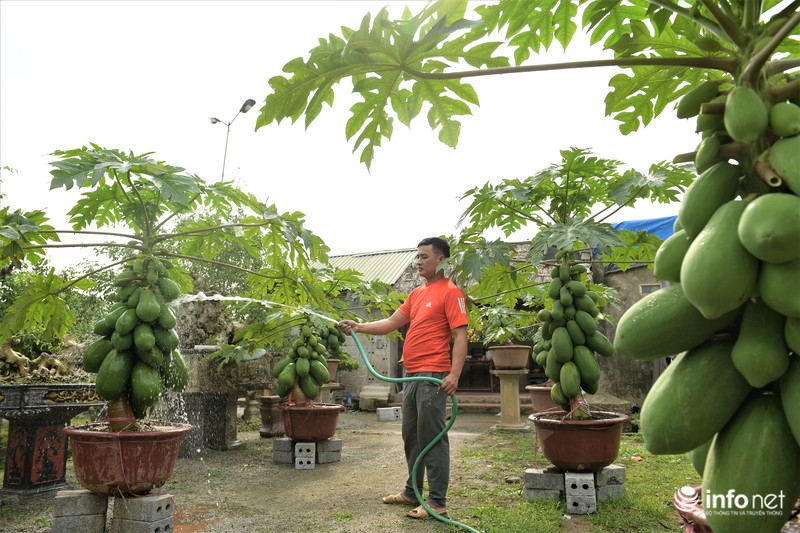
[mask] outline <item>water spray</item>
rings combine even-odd
[[[452,520],[434,511],[424,500],[416,482],[416,475],[418,467],[429,450],[435,446],[452,427],[457,417],[458,409],[458,401],[454,393],[451,397],[452,407],[452,414],[445,427],[428,445],[423,448],[416,459],[412,468],[412,482],[416,498],[429,515],[444,523],[454,526],[471,533],[480,533],[479,531],[465,524]],[[235,296],[209,295],[200,292],[194,295],[185,295],[181,296],[173,302],[177,305],[200,301],[235,301],[261,304],[268,308],[279,307],[288,309],[299,314],[309,314],[340,326],[340,321],[301,306],[295,306],[259,299]],[[356,333],[351,330],[350,335],[354,342],[365,365],[370,373],[379,380],[391,383],[401,383],[417,381],[423,381],[432,382],[438,385],[442,385],[443,381],[437,378],[418,376],[395,378],[384,376],[378,373],[368,360],[366,353]]]

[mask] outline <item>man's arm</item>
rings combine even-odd
[[[468,345],[467,330],[467,326],[462,326],[452,330],[453,342],[450,373],[444,379],[441,388],[449,395],[453,395],[456,391],[458,387],[458,382],[464,366],[466,358]]]
[[[352,331],[356,333],[362,333],[376,335],[385,335],[397,330],[409,322],[409,318],[397,309],[389,318],[364,323],[360,323],[350,320],[342,320],[340,327],[347,335]]]

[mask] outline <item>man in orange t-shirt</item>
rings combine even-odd
[[[444,276],[444,271],[438,267],[450,254],[449,244],[441,238],[425,238],[419,243],[416,261],[419,274],[426,282],[412,291],[406,300],[392,316],[386,319],[365,323],[344,320],[341,327],[346,333],[350,332],[385,335],[409,323],[403,350],[403,360],[407,376],[426,376],[443,380],[441,385],[426,381],[413,381],[406,384],[403,391],[402,432],[409,476],[403,492],[382,498],[386,504],[418,505],[412,482],[413,465],[419,454],[446,426],[446,398],[456,392],[467,353],[467,312],[464,294],[453,282]],[[446,514],[446,494],[449,482],[449,441],[446,434],[428,451],[416,474],[417,489],[422,493],[423,475],[427,473],[429,487],[428,504],[437,514]],[[429,515],[421,505],[407,513],[411,518],[424,518]],[[453,342],[451,359],[450,341],[452,337]]]

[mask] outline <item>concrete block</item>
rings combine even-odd
[[[323,464],[341,461],[341,451],[325,452],[319,452],[318,450],[316,458],[316,463]]]
[[[593,500],[595,497],[594,473],[580,473],[568,472],[564,474],[565,488],[565,492],[567,496],[574,496],[578,497],[591,496]]]
[[[294,448],[295,458],[311,458],[315,457],[316,453],[316,442],[296,442]]]
[[[315,469],[315,457],[295,457],[295,469]]]
[[[574,496],[567,493],[566,500],[566,510],[567,514],[591,514],[597,511],[597,501],[594,493],[589,496]]]
[[[625,466],[613,464],[608,466],[607,466],[595,474],[595,483],[598,488],[606,485],[624,485],[626,478]]]
[[[145,521],[129,520],[113,518],[111,524],[110,533],[169,533],[174,531],[174,517],[170,516],[161,520],[152,522]]]
[[[317,453],[332,452],[340,452],[342,449],[342,439],[335,437],[324,440],[316,442]]]
[[[564,481],[564,473],[548,471],[538,468],[530,468],[525,470],[524,479],[524,487],[531,489],[564,491],[565,486]]]
[[[288,464],[294,464],[294,456],[293,452],[273,451],[273,460],[275,463]]]
[[[108,497],[93,493],[87,490],[81,489],[77,490],[61,490],[57,492],[54,499],[53,516],[57,517],[66,516],[93,515],[98,514],[106,515],[108,506]]]
[[[523,497],[528,501],[534,501],[535,499],[554,500],[560,500],[562,492],[558,490],[540,489],[536,489],[525,487],[523,487]]]
[[[625,496],[625,485],[621,484],[609,484],[597,488],[596,495],[597,502],[621,498]]]
[[[393,421],[402,419],[402,408],[398,406],[392,407],[380,407],[376,409],[377,415],[379,421]]]
[[[288,452],[293,452],[294,448],[294,444],[291,438],[285,437],[281,437],[279,438],[273,438],[272,444],[273,446],[273,451]]]
[[[106,528],[106,513],[102,514],[81,515],[63,516],[55,516],[52,521],[51,526],[52,533],[104,533]]]
[[[113,517],[115,519],[130,520],[148,522],[156,522],[174,516],[174,498],[169,494],[158,494],[140,497],[128,498],[117,497],[114,502]]]

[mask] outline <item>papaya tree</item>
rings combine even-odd
[[[27,263],[43,266],[45,252],[61,248],[78,248],[104,252],[107,262],[69,278],[52,268],[31,269],[25,279],[26,286],[19,291],[0,319],[0,345],[25,332],[35,331],[44,339],[59,339],[74,326],[76,318],[68,297],[73,289],[91,290],[96,280],[113,273],[114,301],[92,328],[97,338],[82,355],[85,370],[97,373],[96,392],[109,403],[109,411],[126,413],[121,418],[141,417],[157,400],[163,390],[181,390],[189,380],[187,366],[180,353],[175,310],[179,297],[193,290],[192,264],[238,273],[238,295],[251,302],[268,299],[269,313],[243,315],[249,324],[237,334],[236,345],[221,350],[228,359],[240,359],[243,353],[261,352],[270,336],[277,336],[304,318],[296,309],[307,307],[341,314],[345,303],[336,297],[348,290],[367,299],[365,285],[350,272],[324,271],[328,249],[320,238],[305,227],[303,213],[279,213],[275,205],[266,205],[229,182],[207,183],[183,169],[152,158],[150,153],[138,154],[93,145],[54,153],[51,189],[80,189],[83,193],[68,213],[68,229],[54,229],[43,211],[26,212],[6,206],[0,210],[0,265],[6,277]],[[60,242],[63,235],[75,237],[68,243]],[[229,214],[237,212],[241,215],[232,220]]]
[[[694,162],[696,176],[681,202],[675,234],[656,252],[655,269],[671,286],[648,296],[624,314],[614,335],[615,352],[644,360],[681,353],[654,385],[641,409],[641,426],[647,448],[656,453],[692,453],[707,495],[734,494],[747,500],[747,509],[705,508],[714,531],[777,531],[787,519],[800,491],[800,336],[800,225],[797,218],[800,207],[800,3],[796,0],[642,0],[530,1],[502,0],[467,11],[466,0],[441,0],[393,21],[385,10],[364,17],[359,27],[320,40],[307,57],[290,60],[283,69],[287,75],[273,77],[256,127],[303,116],[307,127],[333,99],[335,84],[349,77],[360,100],[353,106],[344,131],[368,167],[382,141],[391,138],[395,118],[407,126],[427,107],[428,124],[448,146],[457,146],[461,118],[479,104],[477,92],[465,81],[473,77],[553,70],[609,67],[622,70],[610,76],[605,113],[618,121],[621,132],[630,135],[673,104],[679,118],[696,120],[697,150],[675,156],[674,162]],[[531,61],[531,55],[545,51],[555,42],[567,48],[580,27],[592,43],[614,54],[609,59],[553,64]],[[768,509],[754,507],[772,494],[781,503]],[[547,106],[559,98],[555,91]]]

